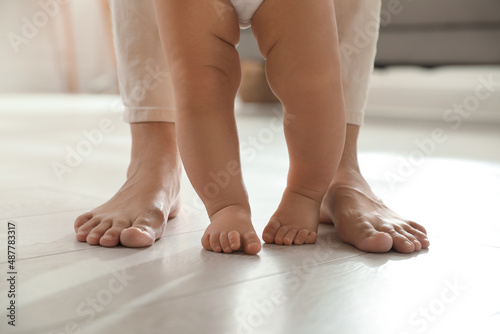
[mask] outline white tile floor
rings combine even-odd
[[[75,240],[72,225],[76,215],[101,203],[113,194],[123,182],[128,160],[130,141],[127,125],[121,121],[116,97],[0,97],[0,211],[1,333],[293,333],[374,333],[387,334],[440,333],[500,333],[500,228],[498,210],[500,199],[500,124],[464,124],[456,131],[446,123],[368,119],[360,140],[362,170],[377,192],[395,210],[427,226],[432,244],[430,249],[413,255],[395,253],[367,254],[338,241],[332,226],[321,226],[318,244],[296,247],[265,245],[259,256],[213,254],[202,250],[199,240],[208,221],[185,178],[183,188],[184,207],[180,216],[170,222],[163,238],[151,248],[137,249],[93,247]],[[272,132],[269,124],[276,116],[270,107],[243,106],[237,110],[242,146],[245,178],[251,199],[257,229],[259,234],[278,203],[285,182],[287,163],[282,133]],[[8,221],[17,225],[17,245],[16,328],[7,325],[7,235]],[[415,140],[427,140],[436,128],[442,129],[446,139],[421,160]],[[88,149],[80,160],[74,158],[69,172],[58,176],[53,167],[54,162],[65,163],[67,150]],[[98,128],[103,119],[111,123],[112,131],[88,146],[83,132]],[[258,138],[258,149],[250,144],[252,136]],[[388,175],[400,175],[395,181],[387,182]]]

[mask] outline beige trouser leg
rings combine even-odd
[[[111,0],[116,51],[121,95],[126,108],[124,119],[128,122],[175,122],[173,91],[170,76],[161,44],[152,0]],[[362,125],[371,75],[373,67],[378,37],[379,17],[381,0],[334,0],[336,11],[341,52],[341,63],[343,75],[343,87],[346,110],[347,123],[358,125]]]
[[[161,44],[152,0],[111,0],[111,7],[113,19],[113,30],[117,61],[119,86],[125,109],[124,120],[129,123],[144,122],[174,122],[174,98],[171,81],[166,61]]]

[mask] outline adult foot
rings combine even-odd
[[[250,209],[236,205],[232,205],[221,209],[215,213],[210,217],[211,223],[207,228],[201,240],[203,247],[207,250],[217,252],[231,253],[234,251],[242,251],[247,254],[254,255],[258,253],[261,249],[261,243],[255,231],[251,221]]]
[[[102,205],[78,217],[74,224],[77,240],[91,244],[112,247],[120,244],[127,247],[144,247],[152,245],[163,234],[168,218],[173,218],[178,212],[180,208],[179,191],[180,184],[181,166],[175,139],[175,125],[171,123],[136,123],[131,125],[132,139],[132,156],[127,175],[127,180],[120,190],[108,201]]]
[[[297,245],[315,243],[317,239],[317,231],[319,223],[318,214],[319,216],[320,201],[315,200],[298,192],[292,191],[288,187],[284,193],[280,205],[263,231],[263,240],[267,243],[274,243],[280,245]]]
[[[406,220],[390,209],[378,198],[374,194],[360,172],[354,169],[347,169],[339,168],[322,202],[320,214],[320,221],[324,223],[334,223],[337,234],[342,241],[353,245],[361,250],[369,252],[386,252],[392,249],[404,253],[411,253],[430,246],[424,227],[414,222]]]
[[[425,228],[417,223],[406,220],[390,209],[379,199],[375,196],[367,182],[361,174],[357,158],[357,143],[360,127],[352,124],[348,124],[344,149],[340,164],[326,194],[323,199],[320,212],[320,221],[326,223],[334,223],[337,234],[341,240],[367,252],[386,252],[392,249],[404,253],[411,253],[429,246]]]

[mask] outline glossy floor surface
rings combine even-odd
[[[216,334],[279,333],[346,333],[353,334],[474,333],[491,334],[500,332],[500,219],[498,214],[500,199],[500,125],[463,122],[458,130],[443,122],[401,121],[385,119],[367,119],[360,140],[360,159],[362,170],[375,191],[393,209],[427,227],[431,242],[429,250],[410,255],[395,253],[367,254],[339,241],[332,225],[321,225],[318,244],[294,247],[266,245],[258,256],[216,254],[202,250],[200,239],[208,220],[185,177],[182,192],[184,205],[180,215],[169,222],[164,237],[152,247],[144,249],[104,248],[76,242],[72,223],[77,215],[100,204],[112,195],[123,183],[129,157],[130,139],[127,125],[122,122],[117,97],[26,97],[2,98],[0,130],[0,207],[1,333],[212,333]],[[279,109],[247,105],[237,108],[245,179],[251,200],[256,228],[260,234],[279,201],[286,180],[287,156],[283,135],[269,125],[280,117]],[[16,227],[16,298],[9,298],[7,239],[9,224]],[[16,327],[9,326],[7,315],[10,299],[16,302]],[[440,141],[432,140],[435,129],[441,129]],[[95,129],[100,129],[101,136],[87,137]]]

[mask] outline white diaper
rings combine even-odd
[[[235,9],[237,13],[239,21],[240,28],[245,29],[250,27],[253,16],[264,0],[229,0]]]

